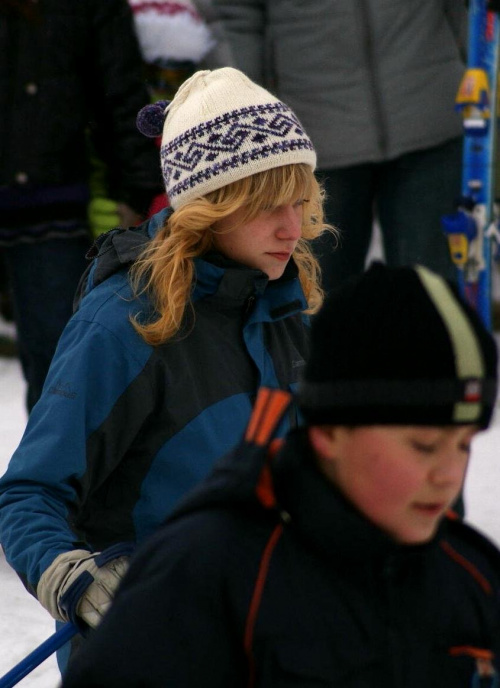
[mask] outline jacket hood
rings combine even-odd
[[[81,278],[74,297],[73,310],[77,310],[83,297],[104,281],[123,268],[128,267],[136,260],[145,246],[163,226],[168,218],[173,212],[171,208],[166,208],[136,227],[126,228],[115,228],[99,236],[86,254],[86,258],[91,261]]]

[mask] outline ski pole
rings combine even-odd
[[[77,627],[71,623],[67,623],[36,648],[2,677],[0,677],[0,688],[11,688],[19,682],[52,654],[79,632]]]

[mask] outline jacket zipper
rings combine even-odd
[[[392,660],[390,664],[391,675],[387,677],[386,687],[394,686],[394,688],[400,688],[398,681],[398,673],[397,660],[399,648],[397,640],[398,636],[397,630],[394,621],[394,601],[392,592],[394,587],[394,581],[395,573],[393,560],[389,559],[384,566],[382,572],[382,576],[384,588],[384,595],[386,602],[387,644],[389,651],[389,655]]]
[[[252,296],[248,297],[245,303],[244,310],[244,319],[247,319],[251,312],[254,306],[256,300],[256,296]]]

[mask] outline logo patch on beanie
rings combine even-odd
[[[470,403],[480,401],[482,392],[482,381],[478,379],[472,379],[474,380],[469,380],[465,383],[463,400]]]

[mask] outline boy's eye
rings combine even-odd
[[[428,443],[417,440],[413,440],[411,443],[413,448],[420,453],[429,454],[433,453],[437,446],[433,443]]]
[[[420,453],[429,455],[433,453],[438,450],[438,445],[434,443],[423,442],[419,440],[412,440],[411,445],[413,449]],[[471,442],[466,441],[459,443],[459,450],[467,455],[471,454],[470,453],[471,447]]]

